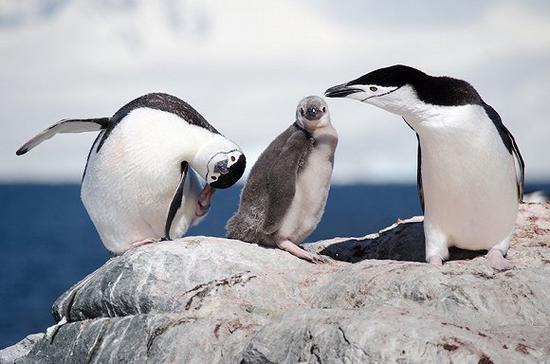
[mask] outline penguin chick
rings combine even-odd
[[[51,126],[22,146],[16,154],[21,155],[58,133],[100,132],[89,153],[82,180],[81,193],[82,201],[106,248],[117,255],[133,246],[183,236],[189,227],[201,221],[208,211],[215,188],[228,188],[241,177],[245,169],[246,159],[238,146],[223,136],[192,107],[176,97],[161,93],[152,93],[138,98],[125,105],[111,117],[91,119],[65,119]]]
[[[301,99],[296,111],[296,121],[273,141],[261,155],[253,167],[242,193],[238,212],[227,222],[227,237],[270,247],[278,247],[298,257],[314,263],[329,262],[330,258],[305,251],[297,245],[307,238],[316,227],[322,217],[329,192],[335,152],[339,136],[331,123],[328,108],[324,100],[316,95]]]
[[[454,246],[470,250],[488,250],[487,259],[490,265],[497,270],[511,269],[511,264],[505,260],[523,192],[524,162],[513,136],[503,124],[498,113],[482,99],[476,90],[468,82],[448,77],[434,77],[402,64],[376,70],[354,80],[328,89],[324,95],[328,97],[344,97],[358,100],[401,116],[416,133],[418,144],[417,180],[420,199],[425,216],[424,224],[426,251],[426,261],[439,266],[449,256],[448,247]]]

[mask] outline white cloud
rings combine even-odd
[[[327,87],[353,78],[379,67],[395,63],[411,64],[433,74],[447,74],[466,79],[474,84],[486,101],[496,108],[516,137],[528,165],[527,178],[550,179],[548,164],[550,125],[545,118],[550,112],[546,97],[550,90],[550,37],[550,18],[547,12],[523,3],[497,2],[474,9],[475,4],[461,3],[445,14],[441,6],[420,8],[411,15],[389,3],[371,2],[350,2],[345,9],[338,1],[311,2],[279,1],[99,1],[50,1],[50,8],[39,8],[40,2],[13,0],[5,4],[24,4],[0,11],[0,85],[2,132],[0,136],[0,180],[79,180],[93,135],[56,137],[23,157],[16,158],[14,153],[18,146],[35,133],[62,117],[108,116],[131,99],[150,91],[165,91],[185,99],[226,135],[241,144],[252,161],[269,142],[293,121],[295,107],[302,96],[322,93]],[[416,139],[399,118],[368,106],[345,100],[329,100],[331,113],[340,138],[335,167],[335,181],[414,181],[416,170]],[[366,21],[349,15],[364,12]]]

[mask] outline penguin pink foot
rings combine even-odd
[[[284,250],[297,257],[305,260],[315,264],[324,263],[331,263],[334,261],[330,257],[318,254],[308,252],[303,249],[289,240],[284,240],[277,243],[278,248]]]
[[[441,266],[443,265],[443,261],[442,261],[441,257],[437,256],[432,256],[427,259],[427,261],[428,263],[435,266]]]
[[[145,239],[137,241],[130,243],[131,246],[135,248],[140,246],[145,245],[156,243],[160,241],[160,239],[146,238],[148,239]]]
[[[211,187],[211,186],[207,184],[204,188],[200,194],[195,211],[195,215],[199,217],[204,216],[209,210],[213,196],[214,196],[215,189]]]
[[[496,248],[492,248],[494,249],[490,249],[486,256],[487,262],[492,268],[498,271],[504,271],[512,269],[513,265],[505,258],[501,250]]]

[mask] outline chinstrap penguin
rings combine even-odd
[[[505,259],[523,193],[524,162],[513,136],[503,124],[499,115],[491,106],[485,103],[475,89],[468,82],[448,77],[434,77],[408,66],[397,65],[376,70],[349,82],[329,88],[324,94],[328,97],[350,98],[373,105],[403,117],[404,121],[415,131],[418,141],[417,178],[420,200],[425,216],[424,225],[426,244],[426,261],[439,265],[449,256],[448,247],[453,246],[470,250],[488,250],[487,259],[491,266],[499,270],[509,269],[512,265]]]
[[[85,207],[107,249],[116,254],[120,254],[133,246],[180,237],[192,226],[201,221],[207,213],[215,189],[231,187],[242,175],[246,164],[245,156],[237,145],[223,136],[194,109],[179,98],[164,93],[151,93],[138,98],[125,105],[111,117],[88,119],[65,119],[49,127],[21,147],[16,154],[21,155],[58,133],[100,132],[89,153],[82,180],[81,197]]]
[[[282,249],[298,257],[314,263],[330,262],[328,257],[308,252],[297,246],[315,229],[323,214],[330,186],[335,150],[338,139],[337,133],[331,123],[328,108],[324,100],[316,95],[301,99],[296,112],[296,121],[273,141],[261,155],[253,167],[241,195],[239,210],[227,223],[227,236],[230,238]]]

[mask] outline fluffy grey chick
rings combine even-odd
[[[338,136],[331,123],[327,105],[323,99],[317,96],[309,96],[301,100],[296,111],[296,121],[273,141],[261,155],[253,167],[241,195],[239,210],[228,222],[226,227],[228,238],[259,244],[270,247],[278,247],[298,257],[314,263],[320,263],[330,261],[328,257],[307,252],[298,246],[317,226],[323,214],[330,186],[334,157]]]

